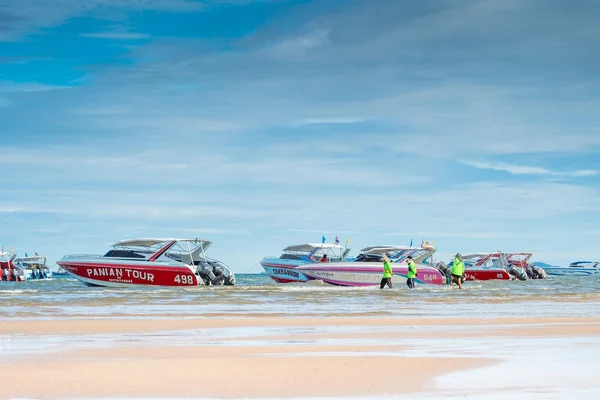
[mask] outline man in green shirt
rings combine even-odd
[[[414,278],[415,278],[417,274],[417,270],[414,262],[412,258],[413,257],[409,255],[407,258],[408,269],[407,278],[407,286],[411,289],[415,287]]]
[[[460,253],[457,253],[454,258],[452,267],[451,272],[452,277],[451,284],[454,282],[458,284],[460,290],[462,288],[462,282],[464,278],[464,271],[465,267]]]
[[[392,288],[392,280],[393,272],[390,260],[389,259],[386,255],[383,255],[382,259],[383,263],[383,274],[382,279],[380,285],[380,289],[384,288],[386,284],[391,288]]]

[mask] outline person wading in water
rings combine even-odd
[[[412,289],[413,288],[415,287],[414,278],[415,278],[417,274],[417,270],[414,262],[412,258],[412,256],[408,256],[407,259],[408,268],[407,281],[406,283],[408,287]]]
[[[380,285],[380,289],[384,288],[386,284],[391,288],[392,288],[392,277],[393,273],[391,263],[387,255],[383,255],[382,259],[383,263],[383,274],[382,279]]]
[[[452,267],[451,272],[452,277],[451,282],[456,282],[461,290],[462,289],[462,285],[465,266],[460,253],[457,253],[454,258]]]

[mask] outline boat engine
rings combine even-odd
[[[512,265],[508,267],[507,272],[511,275],[517,278],[522,281],[528,280],[527,279],[527,275],[523,268],[516,268],[516,267]]]
[[[535,265],[528,265],[527,268],[527,272],[530,279],[544,279],[548,278],[546,273],[542,268]]]
[[[450,284],[451,274],[451,267],[441,261],[440,261],[435,264],[435,268],[439,270],[446,279],[446,284]]]
[[[205,285],[210,285],[212,281],[214,281],[216,277],[214,273],[213,272],[213,267],[208,262],[204,261],[200,261],[198,266],[197,268],[198,274],[202,279],[203,280]]]

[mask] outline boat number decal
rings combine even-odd
[[[191,285],[194,284],[193,277],[192,275],[176,275],[174,280],[176,283],[187,284]]]
[[[289,269],[272,269],[273,273],[279,275],[286,275],[291,276],[296,278],[300,278],[299,274],[296,272]]]
[[[500,273],[498,273],[497,276],[497,278],[502,279],[503,277],[504,276]]]

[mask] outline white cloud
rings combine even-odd
[[[519,165],[496,162],[482,162],[466,160],[460,160],[461,163],[479,169],[486,169],[504,172],[515,175],[538,175],[555,176],[560,177],[560,176],[583,177],[594,176],[598,174],[598,171],[586,169],[587,170],[559,171],[555,171],[541,167]]]
[[[129,40],[146,39],[151,37],[150,35],[142,33],[126,32],[98,32],[96,33],[92,33],[80,34],[80,36],[85,37],[105,39],[122,40]]]
[[[44,84],[33,82],[22,82],[0,81],[0,93],[23,93],[42,92],[56,90],[67,89],[72,87],[70,86],[52,85]]]
[[[290,125],[297,127],[308,125],[312,125],[341,124],[354,124],[366,122],[372,119],[369,118],[354,117],[331,117],[327,118],[310,118],[298,120]]]
[[[285,39],[264,50],[272,55],[276,58],[289,61],[302,59],[309,55],[314,50],[327,45],[329,42],[330,29],[316,29],[307,33],[294,37]]]
[[[468,231],[463,230],[459,231],[424,231],[414,230],[416,231],[392,232],[385,234],[391,236],[413,237],[415,245],[420,243],[420,239],[418,240],[415,238],[422,238],[427,241],[432,242],[431,238],[439,238],[446,239],[450,238],[461,239],[513,239],[517,238],[521,239],[526,238],[533,238],[537,235],[515,231],[511,232],[503,231],[496,231],[492,230],[486,231],[476,231],[478,230]]]

